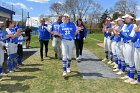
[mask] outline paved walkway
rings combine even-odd
[[[112,70],[112,69],[108,67],[105,63],[101,62],[101,60],[99,59],[93,54],[89,51],[88,50],[84,50],[83,53],[83,61],[81,63],[77,63],[79,71],[82,75],[83,77],[83,79],[96,79],[111,78],[119,78],[119,76],[115,75],[115,74]]]

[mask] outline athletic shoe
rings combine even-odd
[[[13,71],[9,71],[9,73],[15,72]]]
[[[71,72],[70,68],[67,68],[67,72],[70,73]]]
[[[126,83],[134,82],[135,80],[131,78],[129,78],[123,81]]]
[[[115,74],[120,75],[124,73],[124,72],[120,70],[120,71]]]
[[[104,62],[108,60],[109,59],[104,58],[102,61]]]
[[[0,76],[7,76],[9,74],[3,73],[1,73]]]
[[[122,79],[128,79],[130,77],[126,75],[123,77],[120,78]]]
[[[111,59],[108,63],[109,64],[113,63],[112,62]]]
[[[140,83],[140,82],[139,82],[136,80],[129,83],[134,85]]]
[[[67,76],[67,73],[65,72],[64,71],[62,76],[65,77]]]
[[[79,63],[82,61],[78,58],[80,57],[76,58],[76,61]]]
[[[115,62],[112,62],[111,64],[112,66],[115,65]]]
[[[112,71],[115,72],[119,71],[119,69],[117,68]]]
[[[113,68],[115,69],[119,67],[118,66],[116,63]]]

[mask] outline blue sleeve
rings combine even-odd
[[[85,25],[84,27],[84,38],[88,37],[87,36],[87,31]]]
[[[136,32],[134,36],[133,38],[132,36],[131,42],[136,42],[138,38],[138,33],[140,32]]]
[[[120,34],[120,36],[127,39],[131,39],[131,37],[125,33],[121,31]]]

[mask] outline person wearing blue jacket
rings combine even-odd
[[[80,62],[82,58],[82,53],[84,41],[83,39],[85,39],[87,35],[86,27],[84,25],[82,19],[78,19],[77,21],[77,25],[78,27],[82,27],[83,29],[77,33],[76,37],[75,35],[75,39],[76,53],[76,58],[77,62]]]
[[[134,41],[134,50],[135,48],[134,52],[134,56],[135,68],[137,72],[137,80],[134,80],[129,83],[131,84],[135,84],[140,83],[140,25],[136,28],[135,29],[135,35],[131,40],[133,43]]]
[[[56,19],[58,20],[52,24],[51,32],[53,37],[52,43],[53,49],[54,47],[55,57],[59,59],[60,59],[62,55],[61,50],[61,38],[55,35],[53,35],[53,32],[58,32],[58,31],[60,24],[64,23],[62,21],[62,16],[60,16]]]
[[[125,61],[127,69],[127,76],[122,77],[122,79],[126,79],[124,82],[128,83],[134,80],[134,75],[135,71],[134,68],[135,70],[134,64],[134,60],[133,53],[134,51],[133,50],[134,46],[133,48],[133,43],[131,41],[132,36],[133,37],[135,33],[134,29],[136,26],[136,25],[132,23],[134,18],[130,15],[128,14],[127,14],[124,16],[122,17],[124,18],[126,23],[126,26],[123,32],[121,29],[120,34],[120,35],[123,39],[124,44],[125,42],[125,53],[124,58],[125,56]]]
[[[40,53],[41,61],[43,61],[43,43],[45,46],[45,56],[47,57],[48,50],[48,46],[49,40],[51,36],[50,33],[47,28],[48,26],[49,25],[45,24],[45,20],[43,19],[42,18],[40,22],[41,24],[38,29],[39,33],[38,37],[40,44]]]

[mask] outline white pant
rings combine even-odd
[[[71,60],[73,54],[74,44],[74,40],[70,40],[72,41],[68,40],[62,39],[62,44],[61,42],[62,46],[62,52],[63,60],[66,61],[67,61],[67,59]]]
[[[4,61],[4,53],[3,46],[0,46],[0,66],[2,66]]]
[[[17,44],[12,43],[8,43],[8,47],[7,51],[8,55],[17,53]]]
[[[133,43],[131,42],[129,43],[125,43],[125,52],[124,50],[125,54],[125,59],[126,65],[127,63],[130,67],[134,66],[134,50]]]
[[[104,50],[106,51],[110,50],[108,48],[107,39],[108,38],[104,37]]]
[[[140,48],[135,48],[134,55],[134,57],[135,67],[137,71],[140,71]]]
[[[112,51],[111,46],[112,42],[113,41],[108,38],[107,39],[107,43],[109,52],[110,51]]]
[[[115,49],[117,43],[114,41],[112,41],[111,46],[111,50],[113,54],[113,55],[117,55],[116,51],[116,47]]]
[[[123,42],[117,42],[115,48],[118,59],[121,59],[119,60],[124,61],[123,50]]]
[[[62,39],[53,37],[52,45],[56,54],[57,54],[58,58],[61,58],[61,53],[62,55],[61,50],[61,40]]]

